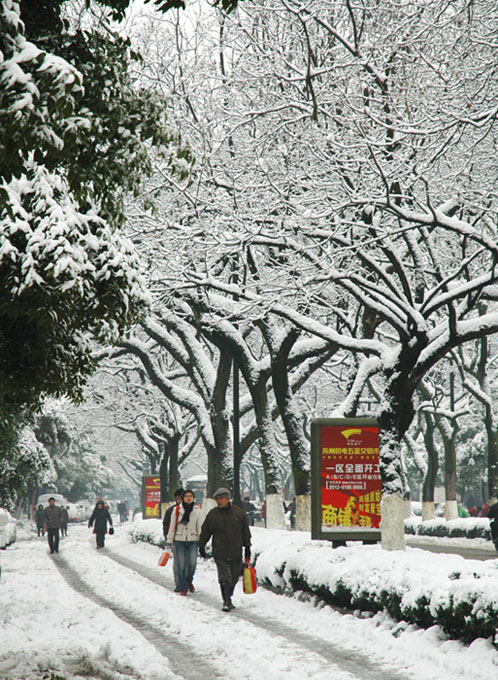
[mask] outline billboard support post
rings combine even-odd
[[[334,546],[343,544],[347,540],[361,540],[367,542],[375,542],[381,539],[380,525],[381,515],[381,482],[379,466],[379,428],[376,420],[371,418],[330,418],[326,419],[313,419],[311,427],[312,453],[312,538],[332,541]]]

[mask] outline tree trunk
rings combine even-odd
[[[458,516],[456,493],[457,474],[456,467],[456,451],[455,440],[454,435],[450,438],[443,436],[445,455],[445,519],[448,520],[457,518]]]
[[[175,500],[174,492],[180,487],[180,474],[178,465],[179,453],[179,448],[181,437],[181,433],[177,433],[169,440],[169,458],[168,481],[168,501],[171,502]]]
[[[310,489],[311,485],[309,464],[310,452],[310,446],[304,435],[302,425],[302,419],[299,415],[289,382],[289,376],[288,361],[289,353],[298,337],[298,331],[294,330],[286,336],[275,353],[270,345],[273,389],[279,411],[285,430],[290,454],[294,484],[296,498],[302,498],[300,503],[296,505],[296,528],[305,531],[311,531],[311,516],[308,507],[310,500]],[[304,499],[308,496],[308,502]]]
[[[170,498],[169,469],[169,452],[167,447],[163,445],[160,445],[163,450],[163,454],[161,458],[159,469],[160,483],[160,497],[161,507],[165,504],[169,504]]]
[[[265,379],[260,379],[256,384],[249,385],[255,410],[256,421],[260,435],[258,443],[265,478],[267,527],[271,528],[284,529],[285,525],[282,501],[280,493],[280,477],[277,463],[275,457],[275,443],[273,435],[273,425],[272,416],[269,406]]]
[[[405,550],[404,525],[405,503],[405,489],[404,482],[405,478],[402,461],[401,441],[413,418],[413,391],[408,390],[409,378],[406,372],[402,372],[399,368],[392,373],[396,376],[386,387],[384,402],[390,406],[381,411],[379,419],[380,470],[382,482],[381,525],[381,539],[382,547],[387,550]]]
[[[232,359],[228,352],[221,351],[217,372],[216,381],[212,397],[212,403],[210,415],[215,446],[204,441],[208,459],[207,484],[206,495],[211,499],[216,489],[222,486],[231,488],[233,479],[232,475],[231,446],[229,410],[227,408],[227,390],[231,373]]]
[[[428,460],[427,471],[423,482],[422,495],[422,521],[435,518],[434,499],[435,488],[439,464],[438,459],[438,453],[434,441],[434,437],[435,425],[431,414],[424,414],[425,423],[424,440],[426,449],[428,456]]]
[[[486,407],[485,412],[485,426],[487,434],[487,458],[488,480],[488,499],[498,498],[498,432],[494,431],[493,415],[490,409]]]
[[[280,530],[285,529],[285,524],[283,506],[281,494],[277,493],[267,493],[266,498],[266,527],[270,529],[278,529]]]
[[[296,495],[296,516],[295,529],[298,531],[305,531],[309,532],[311,529],[311,494],[306,494],[304,495]]]

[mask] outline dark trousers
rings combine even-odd
[[[106,532],[104,531],[96,531],[96,543],[98,547],[104,547],[105,541],[105,536]]]
[[[61,530],[61,536],[67,536],[67,523],[66,525],[62,525]]]
[[[42,525],[37,527],[38,534],[38,538],[41,534],[43,537],[45,533],[44,529],[44,526]]]
[[[232,560],[221,560],[215,559],[218,573],[218,580],[220,584],[225,583],[229,583],[232,588],[232,592],[235,587],[241,574],[242,566],[242,557]]]
[[[51,553],[55,551],[58,552],[59,546],[59,528],[48,528],[47,531],[48,541]]]

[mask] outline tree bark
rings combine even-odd
[[[431,414],[424,414],[425,423],[424,440],[426,449],[428,456],[427,472],[423,481],[422,494],[422,521],[435,518],[434,503],[434,494],[439,464],[438,459],[438,453],[434,441],[434,435],[435,425]]]

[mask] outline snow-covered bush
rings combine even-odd
[[[162,520],[152,519],[144,520],[135,520],[128,528],[128,532],[131,542],[135,543],[142,542],[148,543],[164,549],[165,543],[162,528]]]
[[[462,518],[453,520],[437,519],[423,521],[418,517],[411,517],[405,520],[405,533],[413,535],[459,538],[482,538],[491,541],[491,535],[488,518]]]

